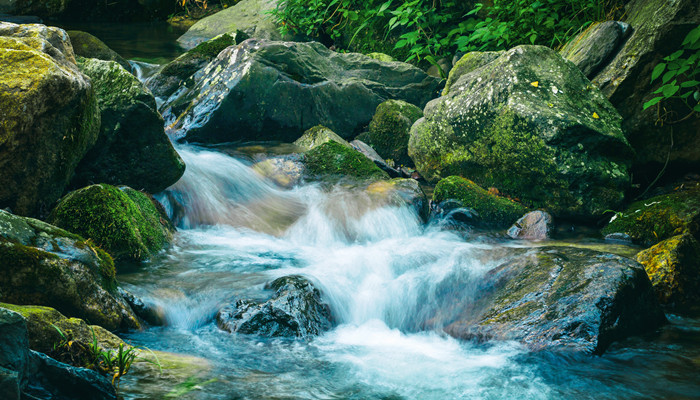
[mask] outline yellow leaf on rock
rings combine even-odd
[[[537,87],[539,86],[539,81],[535,81],[530,83],[532,85],[530,86]]]
[[[592,116],[594,119],[598,119],[600,118],[598,114],[595,112],[594,112]]]

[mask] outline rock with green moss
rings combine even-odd
[[[163,209],[156,200],[146,194],[127,187],[118,188],[107,184],[99,184],[86,187],[70,193],[64,197],[50,215],[48,221],[60,227],[89,239],[112,255],[116,260],[126,260],[141,261],[155,254],[168,244],[172,238],[173,227]]]
[[[96,141],[100,125],[100,117],[96,96],[88,78],[78,70],[66,31],[41,25],[19,25],[0,22],[0,171],[0,208],[10,207],[17,214],[23,215],[44,216],[63,193],[75,168],[86,152]]]
[[[700,232],[700,187],[694,187],[687,190],[683,190],[650,198],[633,203],[625,210],[615,214],[608,225],[601,231],[605,236],[617,233],[622,233],[627,235],[634,241],[640,244],[648,246],[686,232],[696,235]]]
[[[639,263],[621,256],[584,249],[560,247],[544,247],[530,250],[518,250],[513,259],[489,271],[473,292],[479,295],[478,301],[466,300],[457,312],[457,316],[445,329],[450,335],[464,339],[492,339],[521,341],[532,348],[602,354],[612,342],[654,330],[665,322],[665,317],[643,268]]]
[[[521,200],[526,205],[547,210],[557,217],[589,218],[621,204],[630,180],[628,172],[632,151],[621,130],[621,117],[606,98],[594,87],[578,69],[551,49],[541,46],[520,46],[503,52],[494,60],[465,73],[452,84],[447,95],[430,102],[424,110],[425,117],[412,125],[408,151],[421,175],[433,182],[450,175],[467,176],[482,187],[496,187],[502,193]]]
[[[163,119],[157,110],[156,102],[153,96],[139,80],[115,62],[81,58],[78,63],[80,70],[90,77],[96,92],[102,121],[98,140],[81,161],[71,182],[71,187],[78,188],[97,182],[119,185],[125,185],[155,193],[163,190],[177,181],[184,173],[185,165],[165,133]]]
[[[110,255],[90,241],[52,225],[35,219],[20,217],[0,210],[0,301],[20,305],[40,305],[53,307],[65,315],[81,318],[110,330],[136,328],[139,324],[131,309],[117,292],[114,263]]]
[[[700,3],[696,0],[680,0],[671,2],[664,0],[632,0],[627,3],[622,21],[630,25],[631,33],[615,56],[591,80],[611,102],[623,117],[623,129],[636,154],[634,161],[634,176],[641,181],[654,179],[663,167],[669,173],[681,174],[685,172],[696,172],[700,166],[700,119],[697,114],[680,121],[690,113],[690,108],[681,100],[664,101],[661,108],[653,107],[643,110],[643,104],[659,94],[654,93],[663,84],[660,78],[651,84],[651,75],[657,65],[665,62],[663,58],[680,49],[685,36],[700,24]],[[689,58],[693,52],[686,50],[682,57]],[[588,38],[576,38],[580,41]],[[587,32],[589,36],[595,32]]]
[[[453,85],[463,76],[495,60],[503,54],[503,52],[471,52],[462,56],[455,64],[449,74],[444,88],[442,94],[444,96],[448,95]]]
[[[333,141],[349,148],[351,147],[349,143],[336,134],[336,133],[322,125],[318,125],[308,130],[298,139],[293,143],[298,147],[304,151],[308,151],[326,142]]]
[[[688,232],[665,240],[637,254],[636,258],[645,268],[660,302],[670,306],[679,311],[694,309],[700,309],[700,244],[696,238]]]
[[[369,57],[380,61],[387,62],[392,62],[396,61],[394,58],[384,53],[374,52],[372,52],[366,55]]]
[[[191,79],[195,73],[211,61],[223,50],[232,45],[236,45],[249,38],[246,34],[240,31],[223,34],[201,43],[164,66],[159,72],[147,81],[148,88],[152,91],[155,96],[162,97],[167,97],[171,95],[179,88],[184,85],[192,84]]]
[[[451,176],[439,181],[434,190],[433,195],[433,201],[439,203],[449,200],[456,200],[461,206],[472,209],[476,212],[476,221],[486,226],[501,228],[506,228],[512,224],[528,211],[526,207],[510,199],[498,196],[482,188],[470,180],[457,176]]]
[[[132,67],[127,61],[98,38],[86,32],[74,30],[70,30],[66,32],[68,34],[76,56],[87,58],[92,58],[107,61],[115,61],[126,70],[132,72]]]
[[[180,140],[208,143],[254,140],[271,140],[291,142],[297,139],[307,130],[318,125],[324,125],[346,140],[357,134],[370,122],[378,105],[389,99],[399,99],[423,107],[434,95],[439,81],[410,64],[395,62],[382,62],[357,53],[335,53],[317,42],[299,43],[249,39],[238,45],[229,47],[222,51],[217,58],[195,74],[195,84],[177,92],[164,102],[161,112],[168,117],[171,113],[174,121],[170,127],[172,135]]]
[[[341,179],[343,178],[365,180],[389,179],[388,174],[375,165],[375,163],[359,152],[353,149],[333,141],[329,141],[316,147],[304,154],[302,160],[305,166],[307,177],[313,180]]]
[[[407,149],[408,145],[410,129],[414,122],[423,116],[422,110],[414,105],[400,100],[387,100],[378,106],[370,124],[368,133],[358,136],[358,139],[368,144],[384,159],[393,161],[396,166],[403,165],[412,166],[413,162],[408,155]]]
[[[560,54],[565,58],[573,62],[588,78],[592,79],[611,59],[618,51],[624,40],[631,30],[628,24],[617,21],[594,22],[583,32],[582,32],[570,41],[560,50]]]
[[[177,41],[188,50],[203,42],[223,34],[240,31],[251,37],[256,38],[274,40],[281,40],[282,37],[269,12],[277,7],[278,0],[242,0],[235,5],[198,21],[184,34]]]

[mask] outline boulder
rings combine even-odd
[[[99,136],[96,143],[87,153],[76,169],[75,175],[71,182],[72,188],[78,188],[95,183],[106,183],[116,185],[126,185],[153,193],[160,192],[177,181],[184,173],[185,165],[165,133],[163,117],[158,113],[155,98],[139,80],[115,62],[92,59],[80,59],[78,64],[81,70],[90,77],[96,92],[102,120]]]
[[[636,258],[645,268],[660,302],[681,311],[693,308],[700,308],[700,243],[688,232],[665,240],[637,254]]]
[[[613,341],[655,330],[666,321],[644,269],[640,264],[625,257],[583,249],[560,247],[543,247],[535,249],[524,250],[522,254],[488,272],[477,290],[480,300],[463,305],[461,315],[446,327],[446,331],[456,338],[514,340],[523,342],[533,349],[544,349],[602,354]]]
[[[117,260],[141,261],[150,257],[165,247],[171,241],[174,228],[161,205],[151,196],[127,187],[118,188],[107,184],[99,184],[86,187],[70,193],[64,197],[50,215],[48,221],[60,227],[89,239],[112,255]]]
[[[572,62],[582,71],[585,76],[591,79],[615,56],[623,43],[625,38],[629,35],[631,30],[629,25],[623,22],[615,21],[607,21],[592,23],[588,28],[566,44],[559,52],[563,57]]]
[[[134,328],[138,328],[139,324],[132,311],[117,292],[113,259],[107,253],[79,236],[38,220],[16,216],[0,210],[0,301],[20,305],[40,305],[54,307],[64,315],[81,318],[110,330]]]
[[[651,73],[664,58],[681,48],[681,43],[689,32],[700,24],[700,3],[696,0],[680,0],[671,2],[664,0],[632,0],[627,4],[623,21],[631,25],[632,33],[614,58],[599,72],[591,80],[611,102],[623,117],[623,129],[636,154],[634,169],[636,179],[650,181],[656,177],[668,160],[667,173],[674,174],[697,170],[700,165],[700,118],[696,116],[676,124],[691,111],[682,101],[665,101],[662,110],[656,106],[643,110],[643,103],[658,95],[653,93],[661,86],[661,79],[651,83]],[[684,57],[690,56],[686,50]]]
[[[700,185],[686,190],[682,190],[667,194],[657,196],[632,203],[625,211],[616,213],[612,218],[609,223],[602,231],[603,235],[620,234],[625,234],[635,242],[647,246],[655,244],[661,241],[688,232],[697,236],[700,231]]]
[[[26,387],[29,358],[28,340],[26,323],[20,314],[0,307],[0,369],[0,376],[6,376],[0,379],[4,380],[4,384],[0,388],[0,394],[7,394],[2,398],[13,399],[19,399],[18,395],[15,397],[20,388]]]
[[[319,334],[330,329],[333,324],[333,318],[328,305],[322,301],[321,294],[308,279],[300,276],[286,276],[273,281],[265,288],[275,291],[270,299],[262,303],[249,300],[240,300],[221,309],[217,315],[217,322],[220,328],[232,332],[271,337],[300,337],[304,338]]]
[[[485,187],[494,187],[530,206],[544,209],[558,216],[589,218],[621,204],[630,180],[628,173],[629,161],[633,153],[621,130],[621,117],[610,103],[586,78],[577,68],[551,49],[541,46],[519,46],[503,52],[496,59],[492,53],[464,55],[472,60],[470,70],[458,64],[455,74],[463,73],[452,85],[447,94],[429,103],[424,110],[425,117],[412,125],[408,151],[422,177],[433,182],[450,175],[464,176]]]
[[[371,199],[373,206],[377,207],[386,206],[407,206],[414,210],[416,214],[425,222],[428,218],[429,214],[429,203],[427,198],[419,183],[415,179],[396,178],[389,180],[384,180],[370,183],[364,191]]]
[[[149,78],[146,84],[156,97],[160,97],[167,98],[177,91],[182,85],[193,85],[191,78],[196,72],[214,59],[221,51],[230,46],[238,44],[249,37],[243,33],[237,30],[236,32],[226,33],[201,43],[192,49],[186,52],[167,64],[151,78]]]
[[[361,153],[371,160],[381,169],[386,172],[389,176],[393,178],[402,177],[409,177],[411,174],[404,175],[401,171],[396,169],[388,164],[373,148],[361,140],[356,139],[350,142],[350,146],[354,149]],[[367,134],[364,133],[358,136],[363,136]]]
[[[293,143],[303,151],[308,151],[324,143],[331,141],[338,143],[349,148],[350,144],[339,136],[336,133],[322,125],[318,125],[308,130],[298,139]]]
[[[516,223],[507,230],[507,235],[514,239],[535,240],[545,240],[550,238],[552,227],[553,219],[551,215],[543,211],[538,210],[536,211],[529,212],[515,222]]]
[[[199,44],[220,35],[237,31],[241,31],[253,38],[276,40],[283,39],[278,29],[268,12],[277,7],[278,0],[242,0],[235,5],[227,8],[213,15],[203,18],[196,23],[184,34],[177,41],[186,49],[192,49]]]
[[[358,136],[358,139],[368,144],[384,159],[393,161],[396,166],[404,165],[412,166],[413,162],[408,155],[408,145],[410,129],[414,122],[423,116],[422,110],[414,105],[400,100],[387,100],[379,105],[369,125],[369,129],[367,133]]]
[[[0,171],[0,208],[10,207],[15,213],[22,215],[45,215],[53,204],[62,194],[76,166],[88,149],[96,141],[100,125],[100,116],[96,98],[89,79],[78,70],[68,35],[63,30],[39,25],[19,25],[0,22]]]
[[[379,61],[356,53],[336,53],[315,42],[304,43],[282,42],[249,39],[237,46],[229,47],[220,53],[216,59],[195,74],[193,86],[177,92],[164,102],[162,109],[164,115],[175,120],[171,127],[172,135],[180,140],[211,143],[252,140],[275,140],[289,142],[296,140],[308,129],[323,124],[343,138],[352,137],[368,124],[377,106],[387,99],[400,99],[421,107],[433,96],[438,80],[428,76],[420,69],[405,63]]]
[[[333,141],[329,141],[318,146],[303,154],[302,161],[306,170],[306,177],[311,180],[317,180],[340,179],[346,178],[351,179],[370,180],[387,179],[389,176],[383,171],[372,161],[360,152]]]
[[[106,61],[115,61],[127,71],[132,72],[132,67],[127,61],[98,38],[89,33],[75,30],[71,30],[67,31],[76,56],[87,58],[91,58]]]
[[[505,228],[509,226],[527,211],[526,207],[508,198],[501,197],[482,188],[472,181],[458,176],[451,176],[439,181],[433,192],[433,202],[438,204],[455,199],[461,208],[471,209],[477,215],[472,215],[470,222],[481,226],[497,228]]]
[[[278,185],[285,188],[290,188],[300,183],[303,179],[305,171],[304,165],[300,160],[300,155],[290,155],[286,156],[274,157],[255,163],[252,167],[253,170],[262,176],[271,180]]]

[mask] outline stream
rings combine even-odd
[[[156,308],[167,324],[127,334],[124,338],[136,346],[197,357],[201,365],[176,391],[166,382],[130,373],[122,379],[121,392],[125,399],[175,398],[198,399],[592,399],[700,399],[700,320],[668,315],[670,323],[654,334],[614,343],[602,357],[531,351],[515,342],[476,343],[460,341],[447,336],[433,319],[436,314],[450,312],[450,304],[476,299],[475,284],[482,275],[508,258],[512,248],[533,245],[456,230],[444,219],[435,218],[424,224],[410,206],[374,206],[362,191],[350,186],[321,187],[317,184],[305,184],[283,190],[250,168],[258,155],[186,145],[175,146],[188,167],[181,181],[157,196],[176,221],[179,229],[171,247],[152,259],[117,276],[122,286]],[[278,277],[297,274],[311,279],[330,306],[338,326],[311,340],[269,338],[225,332],[216,326],[215,316],[219,308],[237,298],[266,299],[270,294],[263,285]],[[591,237],[586,243],[602,244]]]

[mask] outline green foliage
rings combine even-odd
[[[700,113],[700,25],[694,29],[690,31],[681,44],[681,49],[664,58],[664,62],[658,63],[652,72],[651,81],[652,83],[661,79],[661,86],[653,93],[659,95],[646,102],[643,106],[645,110],[650,107],[672,98],[679,99],[694,113]]]
[[[494,0],[492,6],[461,0],[365,0],[282,0],[273,15],[281,27],[282,33],[301,34],[311,38],[329,38],[342,48],[368,53],[372,51],[388,51],[382,48],[387,42],[393,43],[392,55],[407,61],[436,63],[439,58],[450,57],[457,51],[490,50],[500,50],[523,44],[539,44],[554,47],[565,42],[592,22],[601,20],[619,8],[620,0]],[[368,32],[379,32],[378,36],[367,36]]]

